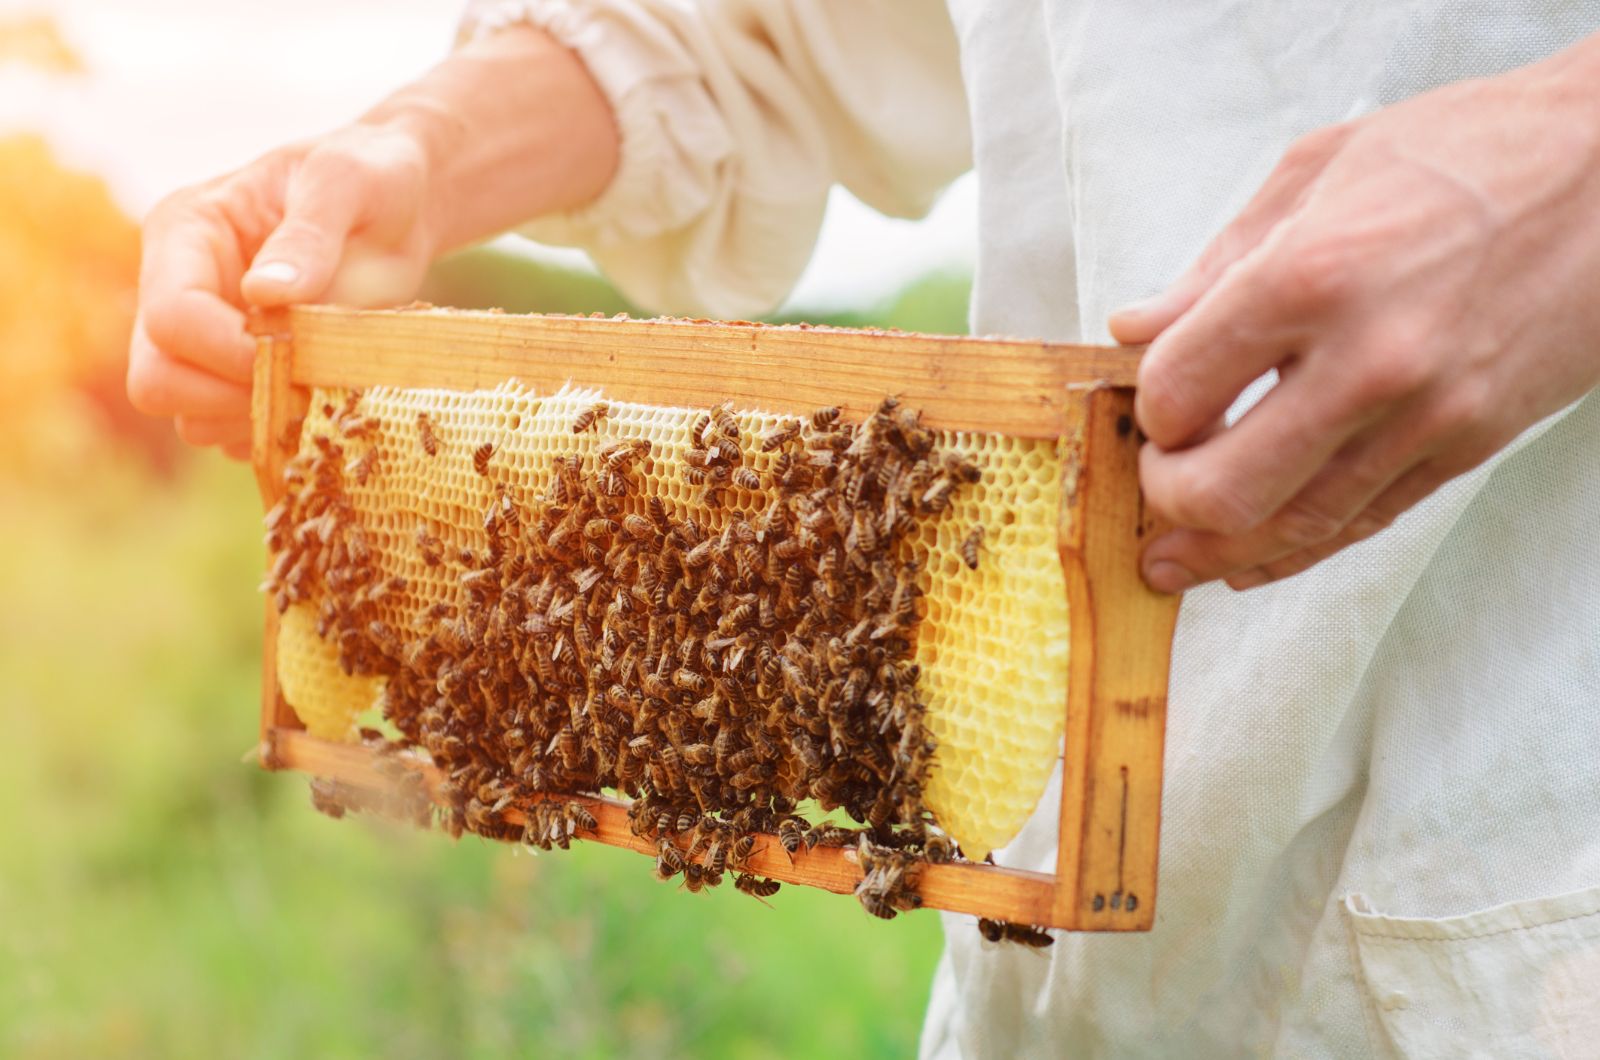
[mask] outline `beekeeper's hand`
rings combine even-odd
[[[249,397],[254,344],[245,333],[245,309],[315,301],[367,306],[409,302],[434,256],[550,211],[579,206],[603,190],[615,168],[619,144],[609,106],[579,60],[541,31],[517,26],[466,46],[355,124],[309,141],[281,148],[233,173],[172,194],[154,209],[145,223],[138,310],[130,352],[127,386],[131,402],[146,414],[174,417],[180,437],[195,445],[216,445],[235,458],[249,457]]]
[[[1239,590],[1290,576],[1377,532],[1449,479],[1484,462],[1528,426],[1582,396],[1600,381],[1600,37],[1546,61],[1500,77],[1455,84],[1306,137],[1290,150],[1251,203],[1171,289],[1111,319],[1120,342],[1152,342],[1139,370],[1136,416],[1148,440],[1141,455],[1141,479],[1150,505],[1180,527],[1148,545],[1142,567],[1151,587],[1171,592],[1220,577]],[[1222,427],[1223,414],[1251,381],[1275,368],[1280,382],[1234,426]]]

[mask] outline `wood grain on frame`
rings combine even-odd
[[[940,429],[989,431],[1024,438],[1056,437],[1060,433],[1066,384],[1091,378],[1131,386],[1141,349],[824,328],[781,327],[668,320],[627,320],[429,310],[361,311],[308,307],[289,311],[287,325],[294,337],[293,381],[300,386],[490,388],[515,378],[537,392],[551,392],[566,383],[600,387],[612,399],[670,406],[706,406],[733,396],[746,408],[801,415],[825,405],[839,405],[848,417],[863,418],[889,393],[922,410],[925,425]]]
[[[1138,434],[1133,421],[1133,390],[1095,384],[1074,388],[1063,486],[1061,552],[1069,599],[1070,626],[1069,683],[1054,922],[1089,930],[1148,930],[1153,924],[1157,876],[1169,651],[1181,598],[1152,592],[1139,574],[1139,551],[1160,528],[1145,508],[1138,482]]]

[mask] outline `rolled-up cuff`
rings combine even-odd
[[[506,0],[469,7],[457,41],[466,42],[519,24],[541,29],[580,57],[612,107],[620,140],[619,165],[610,183],[594,201],[576,209],[534,220],[518,229],[539,241],[598,250],[649,239],[686,227],[708,209],[715,193],[715,169],[732,154],[732,142],[695,70],[677,63],[671,42],[651,40],[661,31],[608,3],[578,5],[570,0]]]

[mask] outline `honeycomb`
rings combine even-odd
[[[373,707],[381,695],[386,682],[382,678],[348,674],[341,669],[335,646],[317,634],[315,609],[306,604],[294,604],[280,616],[277,643],[277,672],[279,688],[286,701],[293,705],[308,733],[319,738],[336,741],[349,740],[355,735],[357,719]]]
[[[937,822],[975,860],[1011,839],[1034,809],[1059,751],[1067,686],[1067,606],[1056,542],[1062,453],[1058,443],[967,432],[939,432],[938,445],[977,464],[982,478],[959,491],[943,513],[923,519],[901,545],[919,562],[922,596],[914,646],[927,728],[938,741],[923,800]],[[366,438],[346,440],[345,490],[382,572],[405,578],[405,587],[384,598],[379,614],[404,638],[426,633],[416,626],[430,604],[455,598],[460,585],[447,564],[428,565],[418,552],[418,531],[435,536],[447,554],[484,547],[483,513],[502,489],[520,504],[551,487],[556,458],[577,452],[590,467],[618,440],[645,439],[652,447],[637,467],[646,494],[661,497],[674,518],[690,516],[714,534],[734,515],[758,512],[761,499],[737,487],[726,490],[721,506],[706,506],[684,474],[693,425],[704,410],[617,403],[589,430],[574,434],[574,419],[604,396],[599,391],[569,388],[545,397],[509,383],[484,391],[372,388],[360,394],[355,409],[376,423]],[[312,609],[295,604],[279,626],[278,669],[283,694],[315,735],[349,739],[356,718],[376,705],[382,682],[344,674],[333,646],[317,637]],[[343,391],[314,391],[302,442],[334,432],[333,418],[349,396]],[[785,417],[738,410],[739,428],[754,438],[778,427]],[[963,543],[976,525],[984,528],[976,570],[963,562]],[[492,477],[474,468],[474,451],[492,443]],[[430,424],[437,454],[427,453],[417,424],[422,413]],[[760,472],[769,468],[774,455],[751,451],[746,462]],[[643,514],[642,494],[627,501]]]

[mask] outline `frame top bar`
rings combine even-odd
[[[729,398],[746,407],[801,416],[820,406],[837,405],[854,418],[867,415],[890,393],[923,412],[923,423],[938,429],[990,432],[1026,438],[1056,438],[1062,431],[1067,384],[1101,381],[1114,386],[1133,386],[1142,347],[1113,347],[821,327],[671,319],[641,320],[433,309],[361,310],[308,306],[272,313],[254,322],[256,332],[290,337],[293,346],[292,383],[303,386],[363,388],[381,385],[465,390],[491,388],[513,378],[542,393],[567,384],[598,387],[615,400],[677,406],[704,406]]]

